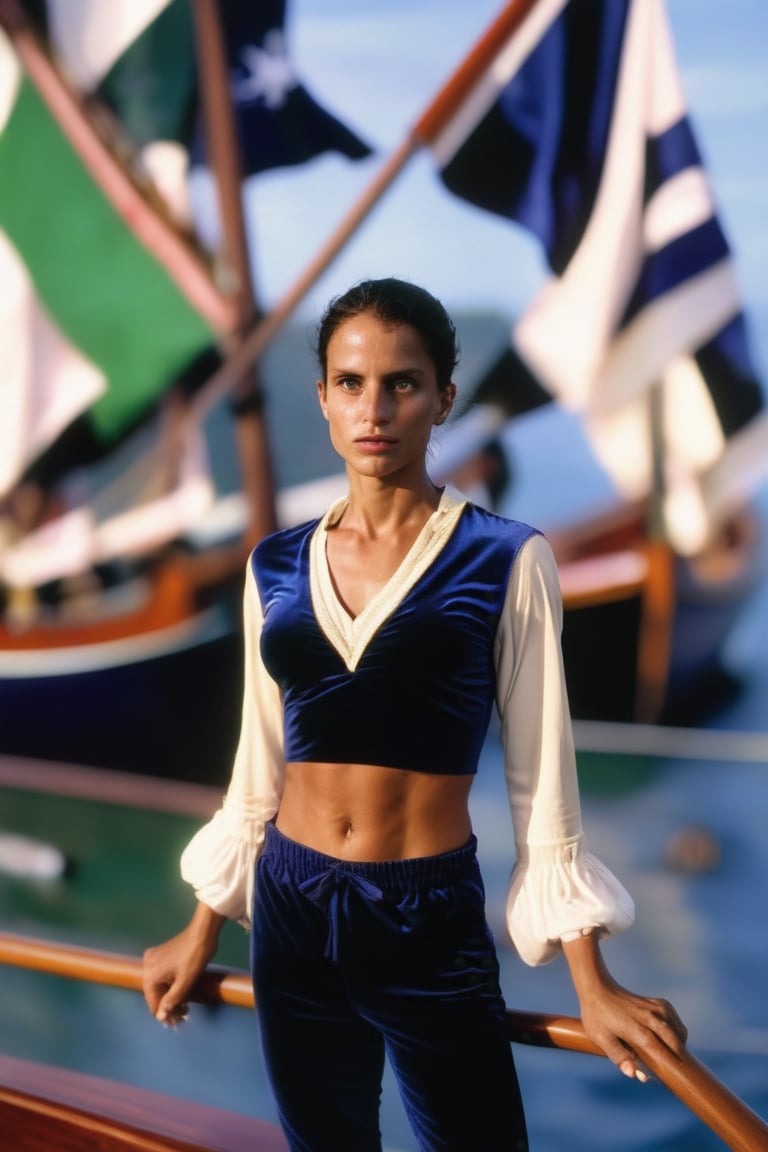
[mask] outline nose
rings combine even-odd
[[[390,419],[392,397],[388,389],[379,383],[373,382],[366,386],[363,395],[363,417],[366,422],[375,427],[388,423]]]

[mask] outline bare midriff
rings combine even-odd
[[[288,763],[276,827],[288,838],[329,856],[354,861],[384,861],[436,855],[462,847],[472,834],[468,798],[473,776],[424,773],[366,764],[313,763]]]

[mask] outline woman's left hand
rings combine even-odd
[[[642,1055],[663,1057],[671,1053],[679,1057],[683,1052],[687,1038],[687,1030],[673,1006],[665,999],[639,996],[622,987],[608,972],[600,952],[596,936],[592,934],[563,945],[579,1000],[582,1023],[587,1034],[619,1068],[628,1077],[645,1082],[648,1078]]]
[[[582,1023],[587,1034],[626,1075],[644,1082],[649,1077],[644,1067],[643,1053],[652,1057],[656,1052],[663,1056],[669,1052],[679,1056],[683,1051],[687,1037],[687,1030],[673,1006],[665,999],[637,996],[614,982],[613,988],[607,988],[580,1001]]]

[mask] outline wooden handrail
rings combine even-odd
[[[9,933],[0,933],[0,964],[7,965],[112,987],[142,992],[142,963],[138,958],[56,943]],[[248,974],[211,966],[196,986],[190,998],[193,1002],[211,1005],[220,1004],[253,1009],[255,999]]]
[[[667,1087],[681,1102],[735,1152],[768,1152],[768,1125],[687,1050],[679,1060],[672,1053],[663,1057],[644,1052],[639,1054],[651,1073]],[[71,946],[9,933],[0,933],[0,964],[141,992],[142,988],[142,963],[137,958]],[[579,1018],[527,1011],[507,1010],[508,1036],[512,1042],[605,1056],[602,1050],[588,1038]],[[190,998],[193,1002],[253,1008],[254,998],[249,975],[212,965],[196,985]]]

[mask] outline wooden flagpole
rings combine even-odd
[[[233,280],[232,296],[236,302],[238,335],[243,338],[258,311],[242,200],[242,169],[232,102],[224,37],[216,0],[193,0],[194,23],[206,139],[206,148],[215,179],[223,237],[223,272]],[[274,485],[269,440],[262,398],[262,386],[256,358],[251,358],[232,385],[235,415],[235,433],[243,490],[248,511],[248,522],[242,541],[232,549],[220,550],[217,565],[225,572],[242,566],[246,555],[257,542],[277,527]],[[210,571],[211,559],[209,555],[205,560],[207,581],[217,574]]]

